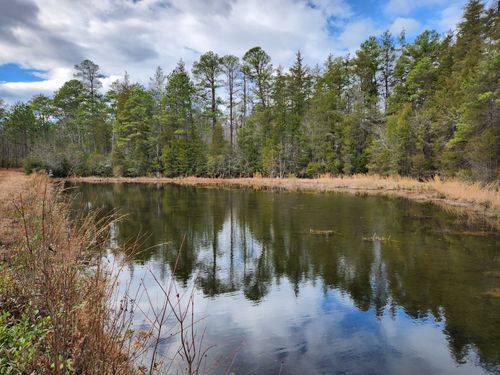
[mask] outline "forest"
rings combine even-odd
[[[465,6],[463,16],[456,29],[444,35],[428,29],[410,41],[404,34],[393,35],[389,32],[367,38],[353,55],[331,56],[320,66],[307,66],[298,51],[292,67],[273,66],[271,58],[262,47],[251,48],[242,56],[220,55],[211,51],[202,54],[190,69],[181,60],[170,74],[157,67],[148,85],[132,82],[127,73],[104,93],[101,80],[104,76],[95,62],[87,59],[75,66],[74,79],[68,81],[51,96],[37,95],[27,102],[18,102],[9,106],[0,99],[0,167],[24,167],[27,172],[33,169],[46,169],[54,175],[140,176],[144,175],[229,177],[233,176],[312,177],[323,174],[346,175],[359,173],[396,174],[423,179],[436,175],[488,182],[500,179],[500,1],[488,7],[482,1],[472,0]]]

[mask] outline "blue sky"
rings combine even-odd
[[[40,75],[45,72],[33,69],[24,69],[20,66],[14,63],[7,63],[0,66],[0,82],[20,82],[18,81],[27,82],[31,82],[42,81],[44,78]]]
[[[300,49],[308,64],[321,64],[329,54],[342,55],[355,52],[360,43],[371,35],[379,35],[387,28],[397,35],[404,27],[410,40],[427,27],[444,33],[455,26],[461,17],[465,0],[207,0],[97,0],[93,1],[55,0],[0,0],[0,96],[8,102],[27,99],[37,93],[50,94],[73,76],[73,65],[88,57],[98,64],[105,76],[104,90],[127,70],[132,79],[146,84],[158,65],[168,73],[181,57],[189,68],[202,52],[212,50],[220,54],[233,54],[240,56],[250,48],[260,44],[271,56],[275,65],[289,66],[296,51]]]

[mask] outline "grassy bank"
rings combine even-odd
[[[70,178],[71,181],[93,183],[171,183],[183,185],[206,186],[221,186],[292,190],[297,191],[338,191],[356,193],[376,194],[402,197],[421,202],[431,202],[460,213],[487,218],[494,225],[500,227],[500,193],[497,186],[491,185],[482,185],[478,183],[469,183],[453,179],[444,180],[439,178],[435,178],[424,182],[406,177],[385,177],[374,175],[355,175],[348,177],[332,177],[328,176],[313,179],[281,178],[265,178],[259,177],[247,178],[214,179],[208,178],[186,177],[173,178],[139,177],[135,178],[119,177],[104,178],[100,177],[76,177]]]
[[[109,302],[115,287],[115,280],[101,264],[99,254],[104,249],[109,221],[96,222],[93,216],[78,217],[73,221],[69,221],[69,205],[62,197],[59,187],[52,185],[45,175],[23,176],[19,171],[0,171],[0,226],[1,230],[0,297],[0,374],[37,373],[78,373],[93,374],[128,373],[132,370],[131,359],[136,354],[126,346],[131,341],[127,334],[127,320],[125,316],[111,309]]]
[[[183,293],[181,298],[175,280],[175,274],[163,282],[153,277],[162,293],[159,300],[143,299],[150,294],[142,286],[133,291],[119,290],[118,281],[122,267],[127,264],[127,257],[133,253],[133,245],[120,249],[119,261],[111,265],[105,256],[113,217],[98,218],[98,212],[82,214],[72,210],[68,195],[63,193],[61,186],[43,174],[24,175],[21,171],[0,169],[0,374],[155,374],[170,371],[189,374],[200,374],[207,349],[202,350],[202,339],[198,338],[196,330],[193,293]],[[174,349],[174,356],[166,358],[160,344],[165,335],[179,337],[179,347]],[[150,327],[138,329],[134,325],[134,311],[139,309]]]

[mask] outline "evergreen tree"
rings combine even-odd
[[[150,141],[154,156],[153,159],[151,169],[157,173],[161,172],[162,137],[164,130],[162,117],[163,111],[162,98],[166,87],[167,77],[163,72],[162,67],[157,67],[154,76],[150,78],[149,91],[153,99],[153,113],[152,124],[150,134]]]
[[[53,103],[51,98],[45,95],[35,95],[35,97],[29,102],[36,120],[37,126],[38,131],[37,138],[42,141],[49,141],[49,133],[52,123],[52,117],[55,115],[54,110]]]
[[[195,78],[201,90],[202,99],[206,97],[206,90],[209,94],[209,110],[206,111],[206,116],[211,119],[212,130],[214,130],[217,121],[218,111],[217,107],[219,103],[216,94],[216,89],[220,87],[219,76],[222,72],[222,62],[220,57],[215,53],[210,51],[201,55],[199,61],[194,63],[192,71]]]
[[[360,49],[356,52],[356,56],[353,61],[354,71],[359,80],[360,89],[364,97],[364,104],[368,107],[374,107],[377,103],[379,92],[379,87],[377,77],[378,73],[380,70],[380,48],[375,37],[373,36],[361,44]]]
[[[286,169],[286,163],[294,161],[290,158],[286,158],[285,151],[286,145],[289,140],[289,132],[287,128],[289,124],[289,116],[290,112],[288,96],[288,78],[283,72],[282,68],[278,66],[272,87],[271,100],[272,98],[272,107],[270,108],[271,118],[271,126],[263,136],[262,163],[264,174],[272,176],[282,176]]]
[[[80,119],[82,115],[81,111],[82,105],[85,99],[85,93],[83,84],[77,80],[70,80],[63,85],[54,95],[53,103],[55,108],[56,117],[58,121],[58,127],[59,137],[72,143],[77,144],[82,148],[84,143],[85,131],[82,126]]]
[[[485,47],[484,42],[486,27],[486,21],[484,5],[480,0],[470,0],[466,6],[462,22],[459,23],[455,48],[455,60],[456,62],[455,69],[465,74],[480,61]]]
[[[286,165],[286,172],[297,174],[305,167],[307,155],[304,151],[306,146],[306,137],[302,127],[307,112],[309,108],[309,101],[312,95],[313,83],[313,79],[309,67],[304,65],[301,53],[298,50],[294,64],[290,69],[289,76],[287,80],[287,100],[290,104],[289,113],[285,126],[286,136],[284,144],[282,156],[284,160],[281,164]]]
[[[396,49],[392,35],[387,29],[383,34],[380,41],[380,71],[383,89],[384,105],[387,111],[387,102],[389,97],[391,96],[394,83],[394,72],[396,56]]]
[[[150,170],[151,162],[151,154],[149,138],[150,136],[152,115],[154,106],[154,102],[151,93],[138,84],[132,85],[122,85],[122,90],[118,93],[116,118],[113,125],[116,143],[113,156],[114,160],[115,173],[127,176],[133,176],[144,175]]]
[[[470,0],[465,8],[463,17],[456,30],[442,36],[435,31],[426,30],[410,42],[401,33],[397,46],[389,30],[379,38],[369,37],[352,57],[329,57],[324,66],[311,69],[305,65],[299,51],[291,68],[273,69],[270,56],[260,47],[251,48],[241,59],[231,55],[220,57],[213,52],[203,53],[193,67],[194,84],[182,61],[167,77],[158,67],[147,90],[139,84],[131,83],[127,74],[104,95],[100,94],[102,75],[97,64],[87,59],[75,66],[77,79],[66,82],[52,97],[37,96],[27,103],[18,103],[8,110],[0,104],[1,165],[19,165],[23,159],[44,161],[41,165],[62,175],[69,173],[109,173],[111,154],[115,173],[129,175],[149,174],[225,176],[263,174],[271,176],[313,176],[323,173],[348,174],[369,172],[410,175],[424,179],[437,173],[492,182],[499,179],[500,131],[499,55],[500,3],[496,2],[487,8],[481,0]],[[221,115],[225,104],[227,117]]]
[[[233,145],[235,137],[236,117],[236,97],[240,87],[240,65],[239,58],[233,55],[227,55],[222,57],[222,62],[223,72],[225,76],[225,85],[228,97],[227,101],[229,113],[229,124],[230,132],[229,136],[230,142],[230,149],[233,150]]]
[[[303,64],[303,59],[299,50],[296,55],[296,59],[293,65],[290,69],[290,81],[289,88],[292,106],[292,113],[301,118],[305,115],[307,108],[307,102],[311,95],[312,85],[312,79],[309,68]]]
[[[74,66],[76,73],[73,75],[82,82],[85,95],[80,108],[80,122],[83,134],[82,142],[81,146],[85,152],[98,152],[105,153],[109,151],[109,144],[108,140],[110,132],[110,129],[106,121],[105,110],[105,106],[102,95],[98,92],[102,87],[101,79],[105,77],[100,72],[99,66],[90,60],[86,59],[79,64]]]
[[[304,130],[308,140],[310,155],[308,158],[308,175],[322,172],[335,173],[341,172],[343,168],[341,157],[343,119],[347,112],[347,97],[346,92],[350,81],[349,74],[348,60],[341,58],[334,58],[329,57],[326,64],[326,69],[324,73],[318,80],[315,86],[311,101],[310,108],[306,117],[305,126]]]
[[[263,109],[267,108],[271,89],[271,84],[272,68],[270,56],[260,47],[254,47],[244,54],[243,58],[249,78],[251,79],[255,86],[255,93],[259,100],[261,108]]]
[[[13,161],[12,165],[18,165],[25,157],[29,155],[33,145],[33,141],[37,132],[36,123],[36,119],[30,105],[26,103],[18,102],[11,107],[8,114],[8,118],[5,125],[6,135],[12,147],[12,153]]]
[[[476,177],[480,175],[489,179],[491,171],[481,173],[471,170],[471,159],[467,157],[467,150],[471,151],[475,142],[469,143],[469,137],[476,137],[477,142],[481,142],[480,134],[483,129],[473,126],[479,123],[464,114],[469,113],[471,102],[482,102],[480,95],[481,88],[473,83],[478,77],[480,72],[487,64],[484,57],[486,48],[487,36],[487,19],[483,3],[476,0],[470,0],[465,8],[463,19],[458,26],[456,41],[453,50],[452,84],[448,94],[453,96],[452,106],[454,113],[452,128],[442,154],[441,163],[446,172],[450,174],[458,174]]]
[[[455,151],[455,165],[464,175],[469,169],[472,178],[491,181],[499,178],[500,166],[500,51],[491,54],[487,59],[482,61],[464,84],[464,89],[467,93],[460,108],[460,120],[456,131],[448,146]]]
[[[164,172],[167,176],[198,174],[204,171],[205,167],[203,157],[203,148],[197,127],[194,122],[195,112],[193,103],[196,90],[182,61],[180,61],[175,69],[169,74],[163,100],[164,111],[163,120],[165,125],[164,138],[164,145],[162,159]]]

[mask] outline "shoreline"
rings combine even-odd
[[[69,203],[64,197],[61,186],[52,183],[46,174],[35,173],[28,176],[18,169],[0,169],[0,305],[2,309],[0,319],[3,329],[0,333],[0,356],[4,355],[1,367],[16,373],[33,373],[44,370],[50,372],[55,368],[62,373],[111,373],[130,374],[135,373],[133,359],[143,348],[136,336],[127,334],[122,323],[127,323],[129,318],[127,314],[118,310],[113,298],[117,283],[116,277],[111,274],[112,269],[105,266],[99,254],[105,249],[112,217],[97,222],[93,214],[70,217]],[[88,267],[91,262],[93,267],[90,273]]]
[[[147,346],[150,334],[130,337],[113,325],[119,320],[106,308],[116,284],[103,267],[99,273],[93,274],[85,272],[89,251],[101,249],[107,238],[103,227],[111,222],[100,222],[99,227],[93,225],[91,220],[82,227],[79,222],[69,223],[66,204],[58,197],[62,192],[62,181],[100,184],[105,183],[119,183],[170,184],[219,188],[244,188],[287,191],[346,192],[354,194],[380,195],[406,198],[421,202],[432,202],[451,210],[460,210],[474,217],[474,210],[483,207],[483,211],[477,212],[475,217],[483,219],[495,229],[500,230],[499,216],[487,216],[490,212],[498,214],[498,191],[485,189],[476,184],[467,184],[454,180],[421,182],[407,178],[386,178],[362,175],[341,178],[327,177],[315,179],[242,178],[220,179],[187,177],[183,178],[160,178],[150,177],[126,178],[76,177],[65,179],[52,179],[53,185],[45,174],[24,175],[20,170],[0,170],[0,213],[0,228],[11,237],[0,236],[0,269],[3,279],[0,291],[0,302],[9,314],[8,327],[15,331],[17,325],[30,324],[34,329],[28,333],[34,352],[34,359],[25,361],[25,369],[45,368],[46,364],[54,363],[64,369],[68,365],[91,372],[97,368],[104,374],[109,368],[119,368],[121,373],[134,373],[135,368],[131,358],[137,358]],[[61,349],[60,342],[73,342],[69,348]],[[129,346],[138,352],[124,352],[120,349]],[[476,192],[475,196],[467,201],[464,194]],[[74,321],[69,329],[60,321]],[[117,329],[100,330],[106,324]],[[95,309],[95,305],[104,306],[100,313]],[[107,349],[103,357],[100,353],[104,345]],[[16,207],[20,208],[21,216],[15,214]],[[446,198],[440,198],[443,192],[449,192]]]
[[[438,178],[423,182],[407,177],[384,177],[373,175],[356,175],[348,177],[325,177],[310,179],[288,178],[265,178],[261,177],[231,178],[177,177],[173,178],[163,177],[73,177],[58,179],[56,180],[78,183],[89,183],[100,184],[113,183],[170,184],[190,186],[263,189],[270,190],[328,192],[336,192],[399,197],[422,203],[432,203],[459,214],[464,214],[476,218],[485,218],[493,227],[500,228],[500,192],[493,188],[483,187],[476,183],[468,183],[457,180],[442,180]]]

